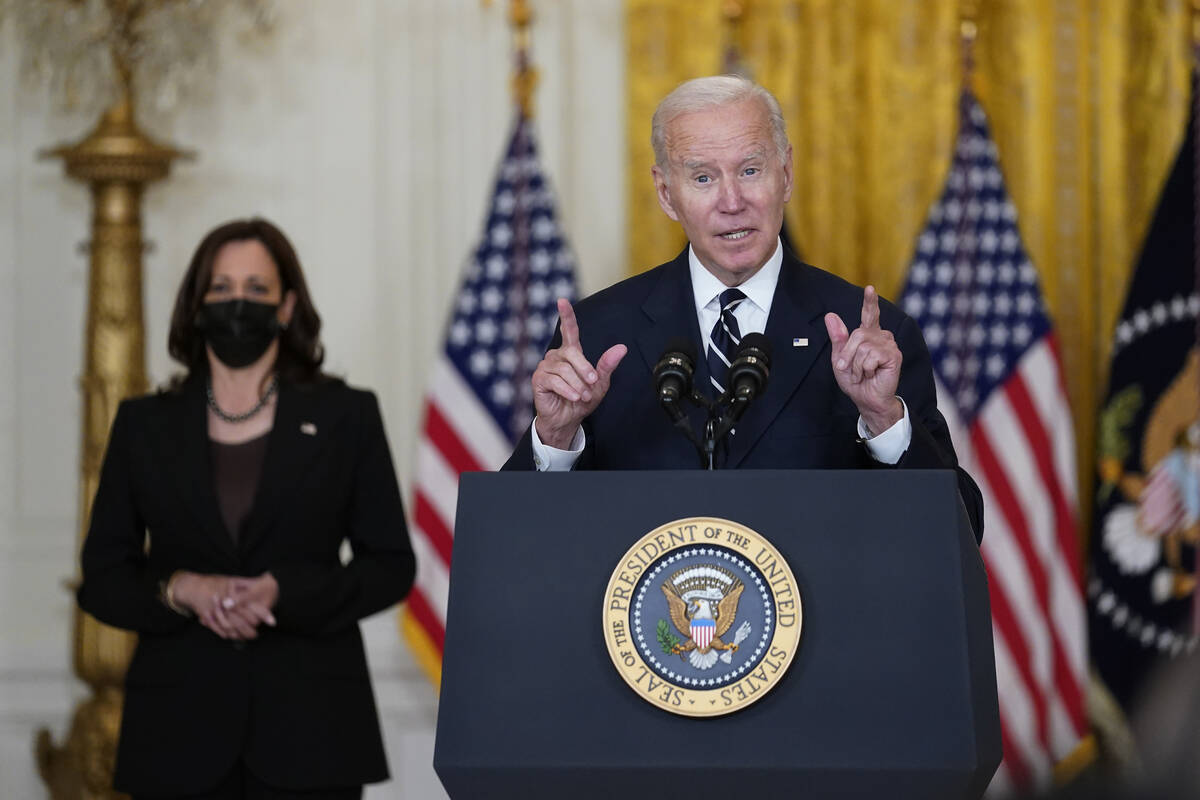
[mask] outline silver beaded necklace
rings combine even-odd
[[[273,375],[270,384],[255,406],[246,412],[239,414],[230,414],[221,409],[216,402],[212,386],[211,378],[207,381],[206,388],[208,405],[218,418],[228,423],[237,424],[247,421],[263,409],[277,391],[278,387],[278,377]]]

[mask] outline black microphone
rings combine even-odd
[[[697,396],[693,389],[693,379],[695,360],[695,348],[691,341],[683,337],[674,337],[669,342],[653,371],[654,388],[660,403],[674,424],[695,447],[700,458],[702,467],[711,463],[711,454],[700,441],[693,430],[683,406],[683,400],[696,401]]]
[[[730,390],[730,396],[735,406],[734,416],[739,418],[746,406],[764,391],[769,377],[772,347],[769,340],[763,333],[749,333],[742,337],[735,356],[730,365],[727,380]]]
[[[653,370],[653,377],[655,390],[660,402],[674,421],[680,419],[684,414],[681,404],[682,400],[689,397],[691,393],[695,360],[695,349],[690,341],[682,337],[674,337],[668,344],[666,349]]]

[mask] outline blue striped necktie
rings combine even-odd
[[[724,393],[727,373],[741,339],[741,332],[733,312],[746,298],[743,292],[735,288],[725,290],[719,297],[720,314],[712,330],[707,347],[707,360],[711,382],[717,396]]]

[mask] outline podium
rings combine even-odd
[[[434,766],[451,798],[533,799],[751,797],[876,798],[976,798],[982,795],[1002,756],[986,571],[951,471],[882,470],[479,473],[462,475],[456,522]],[[803,629],[788,671],[762,700],[724,717],[693,718],[671,714],[644,701],[622,680],[606,649],[602,620],[605,587],[626,550],[644,534],[673,520],[700,516],[734,520],[768,539],[791,566],[803,603]]]

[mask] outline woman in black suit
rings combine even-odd
[[[275,225],[258,219],[222,224],[200,243],[178,293],[169,336],[170,353],[188,372],[162,393],[122,402],[114,421],[83,553],[79,606],[105,623],[138,632],[139,640],[128,673],[114,787],[140,798],[297,798],[330,800],[361,797],[363,784],[387,779],[387,769],[358,620],[401,601],[411,586],[415,569],[397,483],[375,396],[321,373],[320,323],[293,248]],[[347,540],[353,556],[344,564],[338,552]]]

